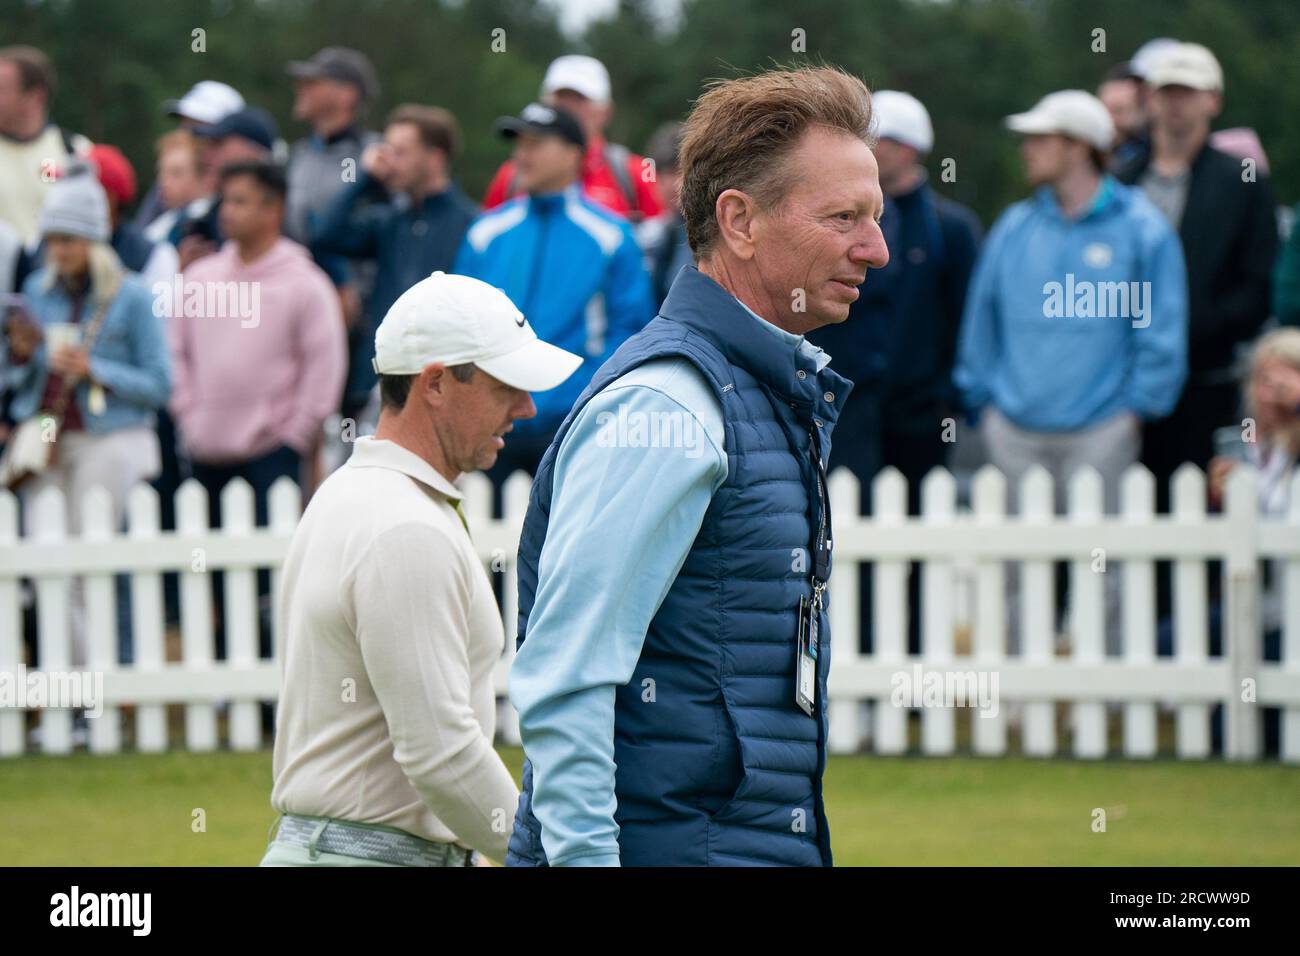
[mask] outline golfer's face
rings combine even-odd
[[[876,161],[867,145],[857,137],[816,127],[808,132],[787,160],[798,173],[778,209],[756,216],[755,250],[755,259],[770,300],[790,304],[785,317],[786,327],[797,334],[846,319],[869,269],[884,267],[890,256],[878,222],[884,208]]]
[[[476,369],[469,382],[461,383],[448,374],[449,385],[455,392],[451,407],[457,409],[454,419],[456,426],[456,447],[451,450],[455,466],[463,473],[491,468],[508,438],[507,433],[516,419],[534,417],[536,409],[528,392],[509,386],[480,369]]]

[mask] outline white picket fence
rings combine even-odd
[[[997,676],[997,716],[951,706],[921,706],[919,751],[930,756],[959,753],[958,713],[970,715],[969,751],[980,756],[1010,754],[1009,725],[1019,727],[1020,752],[1029,755],[1156,757],[1158,713],[1171,712],[1175,727],[1174,754],[1183,759],[1210,755],[1210,707],[1224,704],[1226,756],[1254,760],[1261,754],[1261,706],[1283,708],[1281,758],[1300,763],[1300,475],[1292,486],[1290,514],[1283,520],[1258,516],[1254,473],[1244,466],[1232,474],[1223,513],[1206,514],[1203,474],[1188,465],[1174,477],[1172,516],[1154,516],[1154,484],[1148,472],[1135,466],[1122,482],[1122,515],[1103,516],[1101,478],[1085,469],[1070,482],[1068,515],[1054,517],[1051,478],[1041,470],[1030,471],[1021,485],[1021,514],[1007,516],[1005,479],[991,466],[976,473],[969,510],[958,509],[957,483],[947,471],[935,471],[924,482],[922,517],[907,517],[905,481],[891,469],[875,479],[873,517],[857,517],[858,485],[846,470],[831,476],[835,567],[830,593],[834,649],[830,683],[830,750],[907,753],[911,708],[892,699],[901,675]],[[56,491],[45,492],[32,506],[45,511],[41,537],[20,537],[17,501],[0,492],[0,678],[23,671],[19,578],[36,582],[39,666],[45,675],[85,669],[103,675],[104,716],[87,721],[89,750],[109,754],[124,748],[122,708],[133,708],[133,748],[148,752],[170,747],[167,705],[183,704],[183,747],[206,752],[223,745],[244,751],[265,746],[258,705],[277,699],[280,665],[258,657],[256,568],[278,568],[300,512],[299,490],[284,478],[271,492],[269,527],[254,528],[252,490],[234,481],[222,491],[223,529],[208,529],[206,492],[191,481],[177,495],[177,531],[159,532],[157,495],[146,485],[133,490],[125,534],[111,527],[109,501],[98,488],[84,502],[83,535],[73,540],[62,531],[63,502]],[[513,559],[530,485],[522,473],[506,485],[506,519],[490,518],[490,486],[480,474],[464,478],[467,517],[484,565],[506,569],[503,611],[508,641],[497,671],[500,740],[518,743],[517,719],[505,696],[517,607]],[[1260,563],[1262,559],[1276,560],[1283,574],[1284,612],[1282,662],[1262,662],[1259,629]],[[1174,560],[1175,657],[1156,659],[1155,559]],[[1208,655],[1205,561],[1224,562],[1224,655]],[[1104,654],[1104,586],[1098,556],[1122,578],[1122,654]],[[116,573],[130,574],[135,663],[118,666],[114,579]],[[65,754],[75,750],[71,709],[39,708],[40,751]],[[858,561],[874,561],[873,653],[858,653]],[[1068,654],[1059,654],[1054,619],[1054,561],[1070,562],[1071,620]],[[909,561],[922,561],[922,654],[907,654],[907,577]],[[1006,561],[1020,563],[1021,653],[1007,655]],[[84,580],[86,662],[73,668],[68,597],[74,575]],[[225,570],[226,661],[215,661],[209,571]],[[178,642],[167,652],[161,574],[180,571],[181,622]],[[28,750],[25,712],[0,707],[0,757]],[[1123,726],[1119,748],[1108,746],[1108,711],[1117,711]],[[959,653],[959,635],[969,635],[968,653]],[[1069,714],[1058,735],[1057,707]]]

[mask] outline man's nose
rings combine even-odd
[[[516,402],[512,417],[516,419],[525,419],[534,417],[536,414],[536,408],[530,393],[523,391],[520,400]]]
[[[876,269],[882,268],[889,263],[890,254],[879,223],[872,221],[869,233],[862,242],[854,246],[851,252],[851,257],[857,262]]]

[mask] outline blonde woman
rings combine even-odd
[[[110,228],[107,197],[91,171],[77,166],[51,187],[39,223],[46,250],[46,266],[28,277],[23,288],[29,315],[10,321],[8,342],[0,347],[0,367],[14,392],[10,412],[17,423],[53,414],[57,427],[48,458],[30,472],[20,486],[29,533],[38,533],[40,518],[33,501],[47,487],[58,487],[65,495],[67,531],[76,536],[82,529],[82,497],[93,486],[104,486],[111,497],[115,524],[122,524],[128,492],[135,484],[156,475],[159,465],[159,444],[154,429],[154,412],[166,403],[171,387],[170,354],[147,287],[126,272],[109,244]],[[74,588],[74,664],[83,655],[78,594]]]
[[[1300,328],[1284,327],[1260,337],[1252,352],[1247,377],[1243,386],[1245,421],[1239,434],[1231,434],[1232,442],[1220,445],[1225,452],[1211,460],[1209,467],[1209,492],[1212,506],[1222,506],[1227,478],[1236,467],[1246,462],[1257,470],[1258,505],[1261,516],[1285,516],[1290,506],[1290,493],[1300,450]],[[1282,617],[1282,569],[1276,561],[1268,561],[1264,567],[1259,619],[1263,638],[1263,660],[1280,661]],[[1264,752],[1277,753],[1279,710],[1264,708]],[[1222,643],[1221,609],[1215,608],[1212,615],[1211,653],[1218,653]],[[1214,738],[1219,737],[1219,717],[1215,717]]]
[[[1243,389],[1246,414],[1240,453],[1216,456],[1209,465],[1209,487],[1212,504],[1221,505],[1227,477],[1239,463],[1248,462],[1259,470],[1259,504],[1262,515],[1283,515],[1289,506],[1290,484],[1300,452],[1300,328],[1284,327],[1262,336],[1252,351],[1248,376]]]

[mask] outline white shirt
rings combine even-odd
[[[462,494],[423,459],[393,442],[362,437],[347,464],[328,478],[314,495],[295,532],[281,576],[278,608],[284,625],[283,678],[274,752],[272,804],[278,811],[394,827],[437,842],[456,842],[503,862],[518,800],[516,784],[492,746],[495,717],[494,667],[503,650],[504,631],[489,579],[453,504]]]

